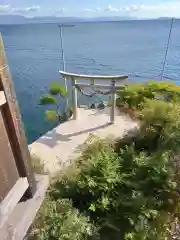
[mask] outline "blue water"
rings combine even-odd
[[[170,20],[161,20],[157,21],[131,21],[117,22],[95,23],[78,23],[73,27],[64,29],[64,46],[67,65],[67,70],[73,72],[91,74],[128,74],[131,81],[142,81],[150,79],[158,80],[160,78],[170,26]],[[53,80],[60,80],[59,69],[62,69],[62,59],[60,49],[59,30],[56,24],[39,24],[35,25],[22,25],[0,26],[0,30],[3,35],[10,68],[12,74],[25,128],[29,144],[54,126],[44,120],[44,108],[39,105],[39,99],[41,95],[47,91],[48,84]],[[179,83],[180,69],[180,21],[176,20],[174,23],[165,72],[165,78]],[[81,102],[86,100],[79,99]]]

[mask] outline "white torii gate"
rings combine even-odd
[[[60,71],[60,73],[64,79],[69,80],[71,80],[72,84],[72,95],[73,115],[73,119],[77,120],[78,119],[77,102],[77,92],[78,88],[92,88],[96,89],[100,88],[104,89],[108,89],[111,91],[112,97],[112,106],[110,116],[110,121],[112,124],[115,122],[115,118],[116,98],[116,92],[119,87],[120,86],[115,84],[121,82],[125,80],[128,80],[128,76],[116,75],[118,76],[103,76],[87,75],[83,75],[65,72],[64,71]],[[99,84],[95,84],[96,79],[97,80],[101,80],[110,82],[110,84],[109,85]],[[89,82],[86,84],[82,83],[78,83],[77,80],[86,80]]]

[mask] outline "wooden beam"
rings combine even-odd
[[[73,119],[76,120],[77,120],[78,116],[78,114],[77,110],[78,112],[77,107],[77,94],[76,81],[74,77],[71,78],[72,84],[72,98],[73,112]]]
[[[95,84],[95,80],[94,79],[90,79],[90,84],[93,85]]]
[[[95,85],[87,84],[80,83],[76,83],[75,86],[82,88],[97,88],[106,89],[110,89],[113,87],[110,85],[96,84]],[[115,89],[117,90],[121,87],[119,86],[115,86],[114,90]]]
[[[11,214],[15,207],[22,197],[27,189],[29,185],[27,179],[28,178],[20,178],[13,187],[5,198],[0,204],[0,228],[2,227],[5,222],[8,218],[10,214]]]
[[[115,120],[115,115],[116,101],[116,97],[115,84],[116,84],[115,80],[112,80],[111,84],[112,94],[112,105],[110,119],[112,124],[114,124]]]
[[[4,91],[0,91],[0,106],[4,105],[6,103],[6,99],[5,96]]]
[[[14,88],[12,79],[10,74],[6,57],[2,38],[0,33],[0,89],[4,91],[7,103],[3,110],[4,119],[6,119],[6,129],[16,163],[16,164],[20,177],[27,177],[29,185],[29,187],[26,193],[26,197],[32,197],[36,190],[36,184],[30,155],[28,147],[27,140],[25,136],[24,129],[22,122],[19,108]]]
[[[72,80],[71,79],[72,77],[76,79],[77,80],[92,80],[90,79],[99,80],[114,80],[118,81],[127,80],[128,78],[128,76],[117,75],[113,76],[104,76],[90,75],[86,75],[78,74],[70,73],[62,71],[60,71],[60,73],[64,78]]]
[[[0,240],[23,240],[26,235],[29,228],[32,224],[39,209],[45,197],[45,194],[49,185],[49,179],[47,175],[36,175],[37,186],[37,190],[32,198],[26,201],[18,203],[14,210],[11,214],[6,222],[0,230]]]

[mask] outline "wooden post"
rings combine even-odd
[[[112,105],[110,119],[111,123],[114,124],[115,120],[115,116],[116,102],[116,80],[112,80],[111,82],[112,90]]]
[[[36,191],[36,183],[30,155],[28,148],[27,141],[24,133],[24,129],[21,118],[20,112],[17,101],[15,93],[12,79],[10,74],[6,57],[2,38],[0,33],[0,90],[4,91],[6,99],[6,107],[4,107],[3,114],[6,121],[6,128],[8,136],[11,146],[16,163],[16,164],[20,177],[27,177],[28,183],[29,183],[29,187],[26,193],[26,197],[32,197]],[[28,105],[28,101],[26,104]]]
[[[93,86],[94,86],[95,81],[93,80],[95,79],[90,79],[90,85]]]
[[[77,94],[76,81],[74,77],[71,78],[72,82],[72,97],[73,111],[73,119],[76,120],[77,120],[78,116],[77,109]]]

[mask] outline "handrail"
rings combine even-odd
[[[124,75],[126,76],[122,75],[108,76],[104,75],[106,76],[102,76],[90,75],[78,74],[70,73],[62,71],[59,71],[59,72],[63,77],[67,79],[71,79],[73,76],[76,80],[81,79],[85,79],[89,80],[87,79],[102,80],[122,80],[120,81],[128,79],[128,76]]]

